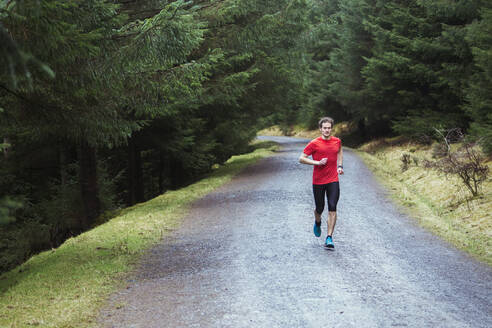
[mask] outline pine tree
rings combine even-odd
[[[367,110],[367,101],[364,89],[364,78],[361,72],[366,64],[367,58],[371,57],[371,52],[373,45],[373,41],[372,36],[364,25],[365,21],[379,10],[379,1],[353,0],[341,0],[339,3],[340,10],[334,18],[337,20],[337,24],[333,25],[336,47],[332,51],[330,57],[330,68],[332,77],[332,81],[329,89],[330,94],[343,106],[345,111],[350,114],[353,119],[358,120],[362,120],[366,119],[369,113]]]
[[[8,41],[0,44],[1,59],[0,106],[0,134],[4,159],[0,163],[0,220],[18,218],[17,224],[8,226],[8,245],[0,247],[21,258],[31,250],[60,244],[67,235],[79,232],[94,225],[99,214],[118,201],[132,204],[184,185],[210,171],[212,165],[225,162],[230,156],[246,150],[260,122],[272,118],[291,123],[304,102],[308,60],[303,50],[308,25],[307,16],[311,0],[284,0],[275,2],[262,0],[140,1],[114,1],[100,0],[76,1],[49,0],[33,2],[21,1],[2,2],[0,10],[0,37]],[[18,248],[14,252],[12,246],[27,226],[37,233],[16,244]],[[24,200],[24,208],[18,209],[15,200]]]
[[[336,119],[336,121],[349,118],[346,108],[336,100],[335,94],[330,94],[330,86],[335,80],[332,70],[330,59],[332,53],[337,47],[337,39],[336,35],[340,28],[340,19],[339,21],[340,10],[338,1],[317,1],[312,1],[312,5],[308,15],[310,26],[303,47],[304,51],[310,56],[307,59],[307,74],[306,100],[299,115],[298,120],[309,128],[317,128],[317,124],[320,117],[328,115]]]
[[[433,133],[434,128],[465,127],[467,120],[461,108],[464,82],[470,73],[471,52],[464,39],[465,26],[477,17],[477,1],[465,4],[461,1],[450,2],[400,1],[393,1],[388,4],[378,17],[369,20],[367,24],[374,36],[375,42],[372,56],[363,70],[363,74],[367,82],[367,94],[372,103],[373,112],[388,122],[392,120],[394,130],[398,133],[429,138]]]
[[[117,98],[118,89],[113,87],[101,68],[105,66],[106,55],[111,48],[111,35],[120,22],[115,5],[101,0],[78,2],[68,2],[52,0],[40,2],[24,2],[22,6],[12,4],[11,10],[16,14],[5,17],[4,23],[13,39],[22,51],[48,67],[56,74],[55,78],[42,73],[37,66],[28,67],[31,77],[19,79],[15,89],[4,87],[1,97],[5,110],[1,117],[2,135],[11,139],[13,151],[29,151],[29,145],[37,144],[46,149],[60,147],[61,152],[71,148],[78,148],[78,157],[80,162],[86,164],[81,166],[80,177],[81,194],[85,205],[86,216],[81,220],[81,225],[88,227],[100,211],[97,182],[96,148],[100,146],[124,141],[130,132],[139,127],[139,123],[127,120],[119,111],[112,100]]]
[[[481,10],[481,19],[474,22],[468,27],[467,40],[472,48],[475,68],[474,72],[468,80],[468,86],[466,90],[466,102],[464,107],[466,111],[472,119],[470,132],[478,139],[482,139],[482,144],[488,153],[492,153],[492,6],[486,1]]]

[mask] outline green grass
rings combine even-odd
[[[432,169],[426,168],[422,165],[423,159],[432,157],[432,150],[430,146],[424,146],[403,142],[397,138],[374,141],[361,146],[359,154],[375,174],[379,181],[391,191],[392,198],[412,217],[416,219],[422,226],[459,248],[467,252],[474,257],[492,266],[492,181],[490,177],[483,183],[482,194],[478,197],[472,197],[458,178],[443,175]],[[401,158],[403,154],[410,154],[412,163],[407,170],[402,171],[401,164]],[[487,163],[492,170],[492,162]],[[416,165],[413,159],[417,161]]]
[[[245,167],[264,157],[271,155],[275,146],[267,142],[255,144],[256,150],[252,153],[233,157],[223,166],[218,168],[207,178],[180,190],[168,192],[153,199],[124,210],[116,217],[106,223],[67,241],[58,248],[38,254],[20,266],[0,276],[0,327],[87,327],[96,326],[96,319],[100,308],[111,293],[122,287],[123,278],[133,269],[144,251],[164,238],[175,229],[185,215],[190,204],[228,181]]]

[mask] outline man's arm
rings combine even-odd
[[[337,155],[337,172],[342,175],[344,173],[343,168],[343,151],[341,146]]]
[[[327,161],[327,158],[324,158],[319,161],[316,161],[309,158],[307,157],[309,156],[304,153],[302,153],[299,159],[299,162],[303,164],[314,165],[318,166],[319,165],[325,165]]]

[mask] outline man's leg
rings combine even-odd
[[[337,212],[335,211],[329,211],[327,221],[327,234],[328,236],[332,236],[333,234],[337,218]]]
[[[333,249],[334,247],[332,236],[333,236],[335,226],[337,218],[336,210],[339,197],[339,182],[334,182],[327,185],[327,189],[328,209],[329,211],[327,221],[327,230],[326,247]]]
[[[314,209],[315,223],[319,225],[320,223],[321,225],[321,214],[317,213],[316,209],[315,211]]]
[[[337,219],[337,204],[339,199],[340,191],[339,186],[339,182],[334,182],[327,185],[327,191],[328,209],[329,211],[327,221],[327,235],[332,237]]]
[[[325,204],[324,202],[325,192],[324,187],[321,185],[314,185],[313,183],[313,191],[315,202],[316,209],[314,210],[315,222],[313,228],[313,232],[316,237],[320,237],[321,233],[321,213],[323,212]]]

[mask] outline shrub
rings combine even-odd
[[[411,162],[411,158],[410,154],[402,154],[401,158],[401,162],[402,162],[400,167],[401,167],[402,172],[407,171]]]
[[[489,171],[488,167],[484,163],[484,158],[481,153],[476,144],[466,140],[460,129],[447,130],[445,135],[443,131],[436,129],[437,134],[441,136],[442,141],[445,151],[445,156],[438,160],[431,161],[427,161],[426,166],[434,168],[444,173],[458,176],[463,183],[473,196],[477,196],[481,190],[481,184],[487,179]],[[454,142],[461,142],[461,146],[453,151],[450,144]]]

